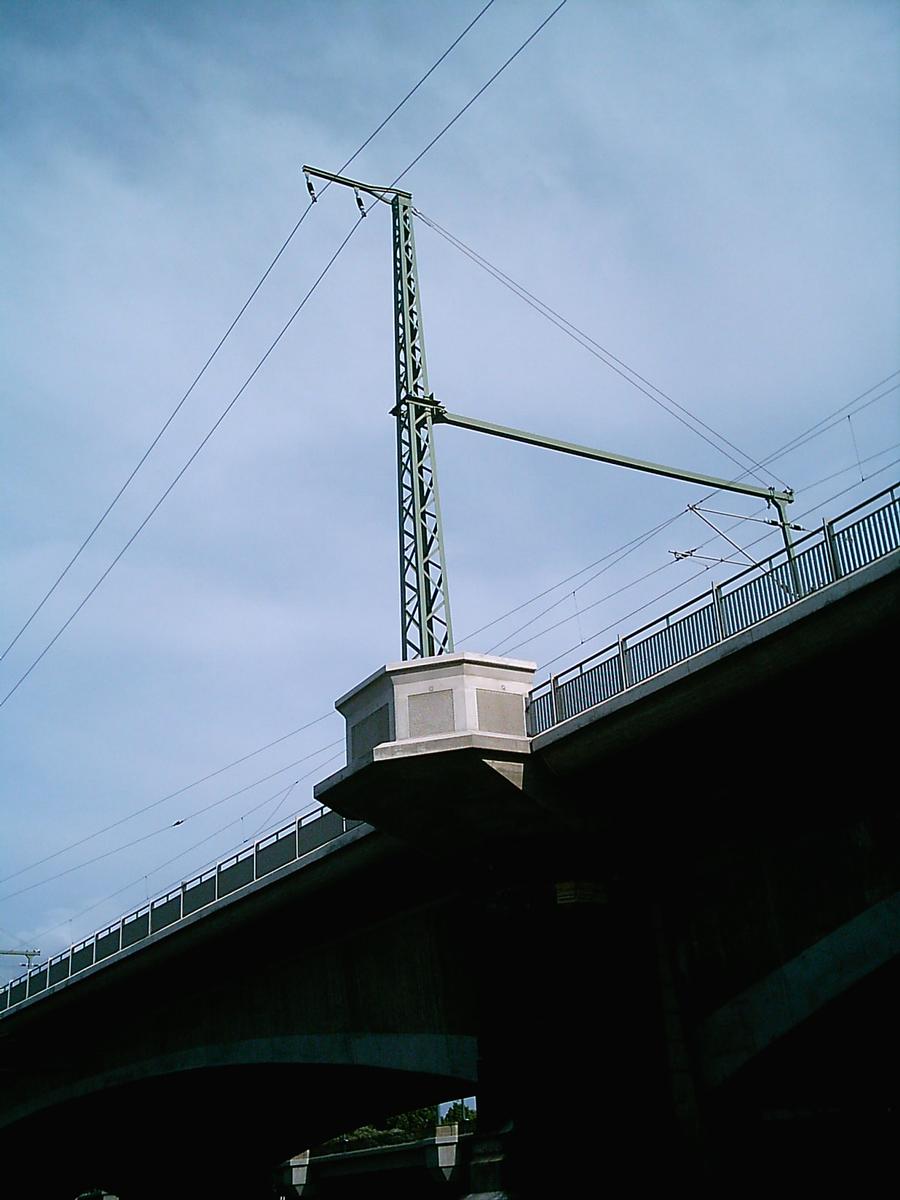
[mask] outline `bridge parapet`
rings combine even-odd
[[[0,1018],[31,1000],[65,985],[109,960],[118,958],[131,949],[174,930],[196,914],[255,884],[273,876],[279,868],[289,867],[331,843],[361,823],[322,806],[294,818],[291,822],[188,880],[43,962],[0,988]]]
[[[527,729],[535,737],[567,720],[601,704],[660,673],[764,621],[813,594],[900,549],[900,498],[895,484],[844,513],[794,544],[793,563],[784,549],[751,566],[626,635],[533,688],[527,700]]]

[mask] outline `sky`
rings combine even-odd
[[[730,478],[837,411],[832,427],[762,470],[766,482],[795,488],[798,522],[809,529],[897,480],[898,442],[898,11],[889,2],[570,0],[403,179],[418,209],[529,290],[703,423],[705,438],[626,380],[477,267],[422,220],[416,233],[430,387],[454,411]],[[91,598],[0,709],[4,835],[0,844],[0,946],[59,951],[311,805],[312,785],[341,766],[343,728],[333,700],[399,652],[390,212],[379,205],[360,226],[222,423]],[[481,10],[485,1],[184,3],[0,1],[2,473],[0,649],[8,645],[115,496],[309,205],[301,164],[337,170]],[[546,677],[735,571],[734,565],[673,558],[711,536],[687,506],[702,498],[693,487],[444,428],[435,433],[456,646],[534,660]],[[358,219],[352,193],[332,187],[307,214],[268,278],[144,464],[60,585],[0,663],[0,693],[7,696],[137,529],[251,373]],[[497,0],[347,171],[381,185],[397,177],[555,7],[552,0]],[[720,496],[716,506],[737,518],[760,514],[755,500]],[[748,548],[768,527],[744,521],[730,535]],[[738,553],[720,539],[697,551],[715,559]],[[609,555],[672,519],[624,557]],[[4,957],[0,981],[18,974],[18,959]],[[282,738],[235,768],[218,769]]]

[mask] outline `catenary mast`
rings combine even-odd
[[[437,406],[428,383],[413,224],[412,194],[390,186],[382,188],[304,165],[311,197],[316,199],[310,176],[354,188],[363,217],[366,211],[358,193],[364,192],[392,207],[396,402],[392,414],[396,418],[397,452],[402,658],[407,659],[439,655],[454,651],[433,435],[433,414]]]

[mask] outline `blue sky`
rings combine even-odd
[[[569,3],[405,179],[417,205],[757,460],[898,369],[898,26],[890,3]],[[37,869],[30,864],[331,710],[333,699],[398,652],[390,232],[387,210],[373,212],[196,462],[80,615],[0,711],[5,826],[0,936],[56,951],[310,802],[311,784],[337,767],[342,725],[336,716]],[[307,204],[301,163],[337,169],[481,8],[481,3],[335,3],[0,3],[4,364],[2,645],[6,645],[104,509],[193,378]],[[706,532],[684,507],[699,497],[690,488],[442,429],[437,442],[455,632],[470,649],[512,648],[542,665],[583,640],[585,653],[605,643],[591,636],[681,582],[648,616],[710,584],[668,552],[698,546]],[[431,387],[451,410],[731,476],[735,465],[420,225],[417,240]],[[143,519],[251,370],[356,219],[352,196],[333,188],[313,210],[234,333],[80,560],[0,666],[5,695]],[[356,177],[387,183],[413,158],[552,9],[551,2],[499,0],[351,168]],[[893,481],[900,433],[895,391],[772,466],[795,490],[808,527]],[[464,636],[680,511],[675,523],[588,585],[568,585],[470,640]],[[524,634],[500,640],[554,600],[560,604]],[[307,755],[312,757],[229,800],[224,797]],[[140,838],[146,840],[75,871],[80,863]],[[525,636],[566,617],[555,631],[519,646]],[[721,506],[742,515],[755,509],[735,498]]]

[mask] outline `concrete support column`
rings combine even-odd
[[[475,1182],[479,1192],[501,1189],[513,1200],[560,1195],[594,1194],[616,1178],[634,1187],[670,1182],[682,1172],[682,1141],[672,1104],[665,1020],[665,999],[660,980],[656,938],[650,905],[625,897],[609,902],[592,882],[564,882],[499,898],[482,948],[484,972],[482,1059],[479,1092],[479,1130],[498,1141],[503,1150]]]

